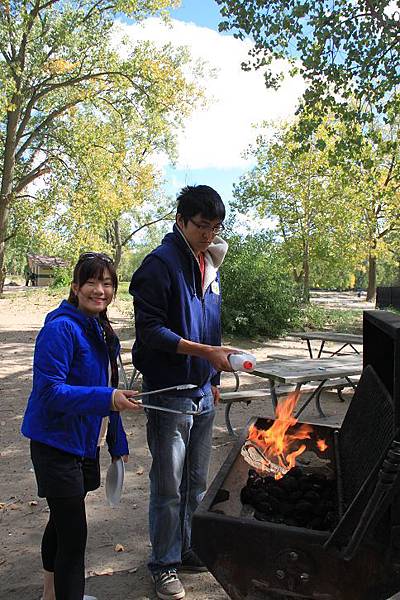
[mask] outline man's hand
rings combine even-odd
[[[200,357],[209,361],[216,370],[218,372],[225,371],[232,372],[233,370],[229,363],[228,356],[232,354],[243,352],[243,351],[233,348],[222,346],[212,346],[190,341],[182,338],[179,341],[177,348],[177,353]]]
[[[139,393],[137,391],[127,390],[114,390],[112,398],[111,410],[119,411],[121,412],[125,410],[141,410],[143,405],[130,401],[129,398],[135,398],[133,397]]]
[[[225,371],[232,372],[233,370],[228,359],[229,355],[238,352],[234,349],[222,346],[209,346],[205,357],[207,358],[216,370],[218,372]]]
[[[219,404],[220,398],[220,391],[219,387],[215,386],[212,385],[211,387],[214,400],[214,404],[215,406]]]

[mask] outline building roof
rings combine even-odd
[[[50,268],[63,267],[69,267],[69,262],[63,259],[58,257],[42,255],[35,254],[29,253],[31,254],[27,254],[28,263],[30,268],[33,266],[37,266]]]

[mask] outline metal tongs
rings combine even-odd
[[[192,415],[197,415],[201,413],[200,409],[196,411],[188,410],[178,410],[147,404],[141,402],[136,400],[138,397],[161,393],[174,390],[180,390],[193,389],[199,386],[192,384],[184,384],[182,385],[174,386],[151,391],[147,392],[142,392],[138,394],[132,398],[128,398],[129,401],[135,404],[138,404],[146,408],[166,412],[177,414]]]

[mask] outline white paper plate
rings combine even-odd
[[[106,480],[105,486],[106,496],[108,503],[111,507],[115,507],[120,501],[123,485],[125,468],[124,463],[122,458],[119,459],[111,463],[107,471]]]

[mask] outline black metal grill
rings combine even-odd
[[[314,426],[314,436],[326,439],[329,448],[328,457],[334,469],[337,486],[338,523],[333,531],[321,531],[256,520],[251,511],[240,503],[240,491],[246,483],[249,467],[240,454],[249,429],[245,430],[220,470],[193,518],[193,544],[196,551],[231,598],[235,600],[291,600],[295,598],[306,600],[384,600],[400,590],[400,493],[398,475],[400,468],[400,444],[396,440],[396,417],[398,413],[388,389],[370,364],[365,367],[355,394],[340,430],[318,425]],[[249,422],[260,428],[268,428],[268,419],[254,418]],[[315,440],[306,443],[313,445]]]

